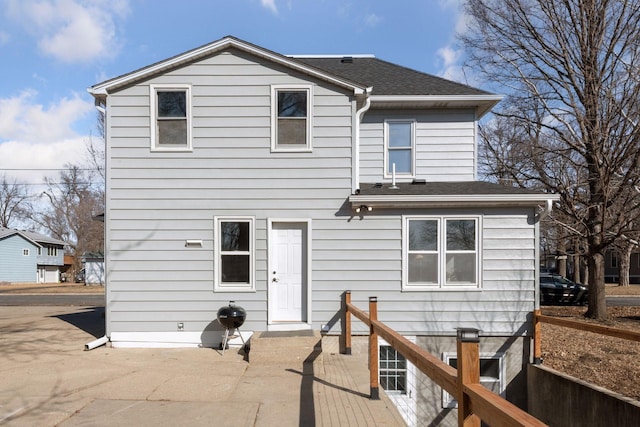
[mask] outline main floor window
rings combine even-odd
[[[404,253],[403,286],[404,290],[432,288],[477,287],[479,283],[479,217],[454,217],[428,216],[423,217],[404,217]]]
[[[251,291],[255,290],[254,275],[254,218],[216,218],[215,245],[217,252],[215,259],[215,289],[222,291]]]
[[[151,101],[152,121],[151,125],[152,129],[152,149],[157,150],[191,150],[191,133],[190,129],[191,125],[190,108],[190,88],[185,86],[151,86]]]
[[[504,353],[488,354],[480,353],[480,383],[486,388],[495,393],[504,397],[505,386],[504,384],[505,380]],[[454,408],[458,406],[454,396],[443,390],[442,401],[443,408]],[[457,357],[456,353],[444,353],[443,358],[444,362],[457,369]]]
[[[275,151],[307,151],[311,149],[311,88],[308,86],[272,86],[272,149]]]

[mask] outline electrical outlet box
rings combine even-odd
[[[183,331],[184,329],[184,324],[183,322],[179,322],[178,321],[177,326],[178,331]]]

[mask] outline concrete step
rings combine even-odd
[[[312,364],[319,367],[322,365],[322,338],[319,331],[305,330],[298,331],[276,331],[256,332],[251,336],[250,343],[249,363],[253,365],[284,365],[302,368],[304,364]]]

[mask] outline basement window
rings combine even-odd
[[[487,389],[504,398],[505,396],[505,375],[506,377],[504,362],[505,353],[501,352],[493,354],[480,353],[480,383]],[[443,389],[442,394],[442,408],[457,408],[457,403],[456,399]],[[457,369],[457,353],[443,353],[443,361],[453,367]]]

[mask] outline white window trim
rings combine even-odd
[[[466,291],[480,289],[482,281],[481,275],[482,269],[482,216],[475,215],[402,215],[402,291],[443,290],[441,291],[462,290]],[[476,228],[476,270],[475,274],[476,280],[476,284],[446,284],[446,253],[445,249],[446,241],[443,235],[444,225],[447,220],[475,220]],[[409,220],[434,220],[438,222],[438,239],[437,244],[438,264],[439,268],[438,275],[438,282],[433,284],[409,284],[409,255],[408,251],[409,237]]]
[[[313,125],[313,85],[271,85],[271,152],[311,152],[313,137],[312,133]],[[290,147],[278,146],[277,141],[278,104],[278,99],[277,95],[279,91],[288,91],[286,90],[297,91],[307,91],[307,127],[306,131],[307,138],[306,145],[297,147],[296,146]]]
[[[496,353],[479,353],[479,359],[494,359],[498,360],[499,366],[499,377],[497,381],[492,377],[480,377],[480,383],[483,384],[492,383],[490,384],[498,383],[499,394],[501,397],[506,398],[506,365],[505,361],[506,357],[506,353],[502,352],[498,352]],[[455,396],[453,396],[444,389],[442,389],[442,408],[457,408],[458,404]],[[449,364],[450,359],[457,359],[458,357],[457,352],[444,352],[442,355],[442,359],[444,363]]]
[[[192,145],[192,112],[191,89],[191,85],[185,84],[151,84],[150,89],[150,148],[152,152],[190,152],[193,150]],[[157,91],[186,91],[186,110],[187,132],[187,145],[174,147],[166,146],[158,146],[156,133],[157,125]]]
[[[214,291],[219,292],[255,292],[255,231],[255,217],[249,216],[214,216],[214,245],[215,249],[214,258]],[[220,236],[220,222],[233,222],[235,221],[242,222],[248,222],[250,231],[249,252],[250,259],[249,268],[249,284],[244,284],[222,283],[220,275],[220,258],[222,254],[220,245],[221,241]]]
[[[411,123],[411,174],[396,172],[396,178],[414,178],[416,173],[416,119],[388,119],[384,121],[384,178],[391,179],[393,176],[392,172],[389,172],[391,165],[389,165],[389,123]]]

